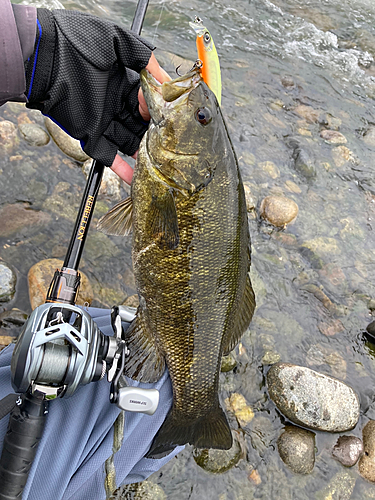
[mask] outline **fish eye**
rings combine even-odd
[[[204,41],[205,43],[209,43],[211,41],[211,37],[209,32],[207,30],[204,34]]]
[[[211,113],[209,109],[205,107],[201,108],[200,108],[196,111],[195,116],[196,120],[203,125],[206,125],[211,122],[212,118],[212,117]]]

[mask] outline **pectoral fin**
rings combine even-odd
[[[161,246],[166,248],[173,249],[177,247],[179,242],[179,234],[177,214],[174,198],[170,190],[161,195],[157,195],[153,196],[150,206],[149,211],[150,228],[154,238],[159,240]]]
[[[132,222],[133,204],[130,196],[117,204],[102,217],[100,219],[97,224],[97,229],[107,235],[114,235],[125,236],[129,234],[132,228]]]

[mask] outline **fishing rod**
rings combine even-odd
[[[86,310],[75,305],[81,279],[78,269],[98,194],[105,166],[101,162],[94,160],[88,177],[63,266],[55,272],[47,293],[46,303],[34,309],[19,335],[12,357],[11,365],[12,385],[17,394],[6,396],[0,403],[0,419],[11,412],[0,461],[0,500],[20,500],[43,433],[51,399],[67,397],[73,394],[79,386],[102,379],[106,374],[110,383],[109,400],[125,411],[141,412],[152,415],[158,406],[159,394],[156,389],[145,389],[119,386],[119,380],[124,368],[129,351],[126,345],[126,334],[121,321],[130,322],[135,318],[135,309],[122,306],[111,308],[111,323],[115,334],[111,337],[103,334]],[[138,0],[131,28],[137,35],[141,32],[149,0]]]

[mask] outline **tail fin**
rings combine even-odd
[[[204,416],[191,422],[186,422],[181,414],[172,408],[163,424],[156,435],[150,449],[146,455],[146,458],[160,458],[170,453],[176,446],[180,445],[191,444],[198,448],[230,449],[233,441],[231,431],[225,414],[219,404],[213,410]]]

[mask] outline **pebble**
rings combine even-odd
[[[298,205],[292,200],[288,198],[281,196],[268,196],[261,201],[260,210],[260,215],[266,220],[276,227],[283,227],[287,224],[292,222],[297,216],[298,212]]]
[[[5,330],[12,331],[17,329],[25,323],[28,318],[28,314],[22,311],[17,308],[11,308],[13,309],[3,311],[0,315],[0,327]]]
[[[254,416],[254,413],[252,409],[248,404],[244,396],[238,393],[234,393],[228,398],[224,402],[228,411],[233,412],[238,422],[241,427],[246,427],[250,423]]]
[[[300,187],[294,182],[290,180],[288,180],[285,182],[285,186],[287,190],[293,193],[300,194],[302,191]]]
[[[367,480],[371,482],[375,482],[375,420],[370,420],[363,429],[362,433],[362,437],[364,449],[364,453],[359,461],[358,467],[360,475]]]
[[[356,483],[356,477],[350,473],[345,471],[335,474],[326,487],[316,493],[314,499],[317,500],[350,500]]]
[[[326,143],[331,144],[346,144],[347,140],[344,135],[337,131],[325,129],[321,131],[320,135],[324,140]]]
[[[0,265],[0,302],[6,302],[11,301],[15,293],[16,280],[16,276],[12,270],[3,262]]]
[[[63,265],[63,261],[58,259],[45,259],[32,266],[28,274],[29,296],[32,309],[34,309],[45,302],[47,292],[56,269],[61,269]],[[93,299],[93,289],[86,275],[80,271],[81,277],[81,284],[77,298],[76,304],[80,305],[84,305],[86,302],[90,304]]]
[[[50,216],[44,212],[31,209],[29,204],[17,203],[10,205],[4,205],[0,210],[0,218],[1,222],[0,227],[0,237],[6,237],[12,235],[25,228],[34,231],[36,230],[36,226],[46,224],[50,221]]]
[[[331,432],[342,432],[352,429],[358,422],[360,409],[358,396],[352,388],[337,379],[320,373],[305,367],[284,363],[279,363],[272,365],[267,374],[267,381],[269,396],[282,414],[296,424],[313,429]]]
[[[104,170],[103,175],[100,186],[99,195],[106,196],[118,201],[121,197],[120,192],[121,185],[121,181],[117,174],[114,173],[111,169],[106,167]],[[94,160],[90,159],[83,164],[82,169],[87,179],[89,174],[93,161]]]
[[[52,137],[58,147],[68,156],[74,159],[79,162],[84,162],[91,158],[81,149],[80,141],[75,139],[70,136],[65,132],[57,125],[50,119],[47,116],[45,119],[45,125],[48,131]]]
[[[11,154],[19,142],[19,138],[17,132],[17,128],[15,124],[9,121],[5,120],[0,120],[0,152],[4,154]]]
[[[221,368],[221,372],[227,372],[231,371],[236,367],[237,363],[237,362],[232,353],[222,357]]]
[[[309,180],[313,179],[316,175],[315,158],[305,149],[299,145],[295,145],[293,151],[292,156],[294,169],[306,179]]]
[[[308,248],[312,251],[317,253],[320,256],[335,255],[339,255],[341,252],[341,250],[336,239],[328,237],[318,237],[311,240],[306,241],[302,246]]]
[[[298,114],[300,116],[310,123],[318,123],[321,112],[320,110],[316,110],[310,106],[302,105],[298,105],[293,109],[294,113]]]
[[[255,209],[255,201],[251,191],[251,189],[245,182],[244,184],[244,188],[246,204],[247,211],[249,212]]]
[[[367,325],[366,329],[368,333],[374,336],[375,336],[375,321],[373,321]]]
[[[18,126],[20,132],[23,137],[30,145],[35,146],[42,146],[47,145],[50,139],[49,136],[45,130],[41,127],[37,125],[30,123],[31,124],[25,123]]]
[[[280,436],[277,443],[279,454],[284,463],[294,472],[298,474],[307,474],[311,473],[314,467],[315,459],[315,433],[293,426],[287,426],[284,431]]]
[[[345,146],[336,146],[332,151],[332,157],[336,167],[341,167],[350,161],[350,162],[354,164],[358,164],[358,160],[352,151],[351,151]]]
[[[122,486],[115,491],[111,496],[111,500],[166,500],[167,498],[165,493],[162,487],[148,480],[138,483],[133,483]]]
[[[375,127],[373,126],[371,126],[366,132],[363,137],[364,142],[368,145],[370,146],[374,146],[375,148]]]
[[[343,466],[347,467],[351,467],[355,465],[359,459],[363,452],[364,448],[362,441],[358,437],[352,436],[341,436],[338,440],[332,451],[333,457],[339,461]]]
[[[233,439],[233,445],[229,450],[209,449],[194,449],[193,453],[193,457],[198,466],[208,472],[219,474],[227,471],[234,467],[240,461],[243,456],[243,453],[241,445],[237,437],[237,433],[232,431]]]
[[[266,162],[262,162],[258,163],[258,167],[268,174],[272,179],[277,179],[280,175],[280,171],[276,165],[271,161],[264,161]]]

